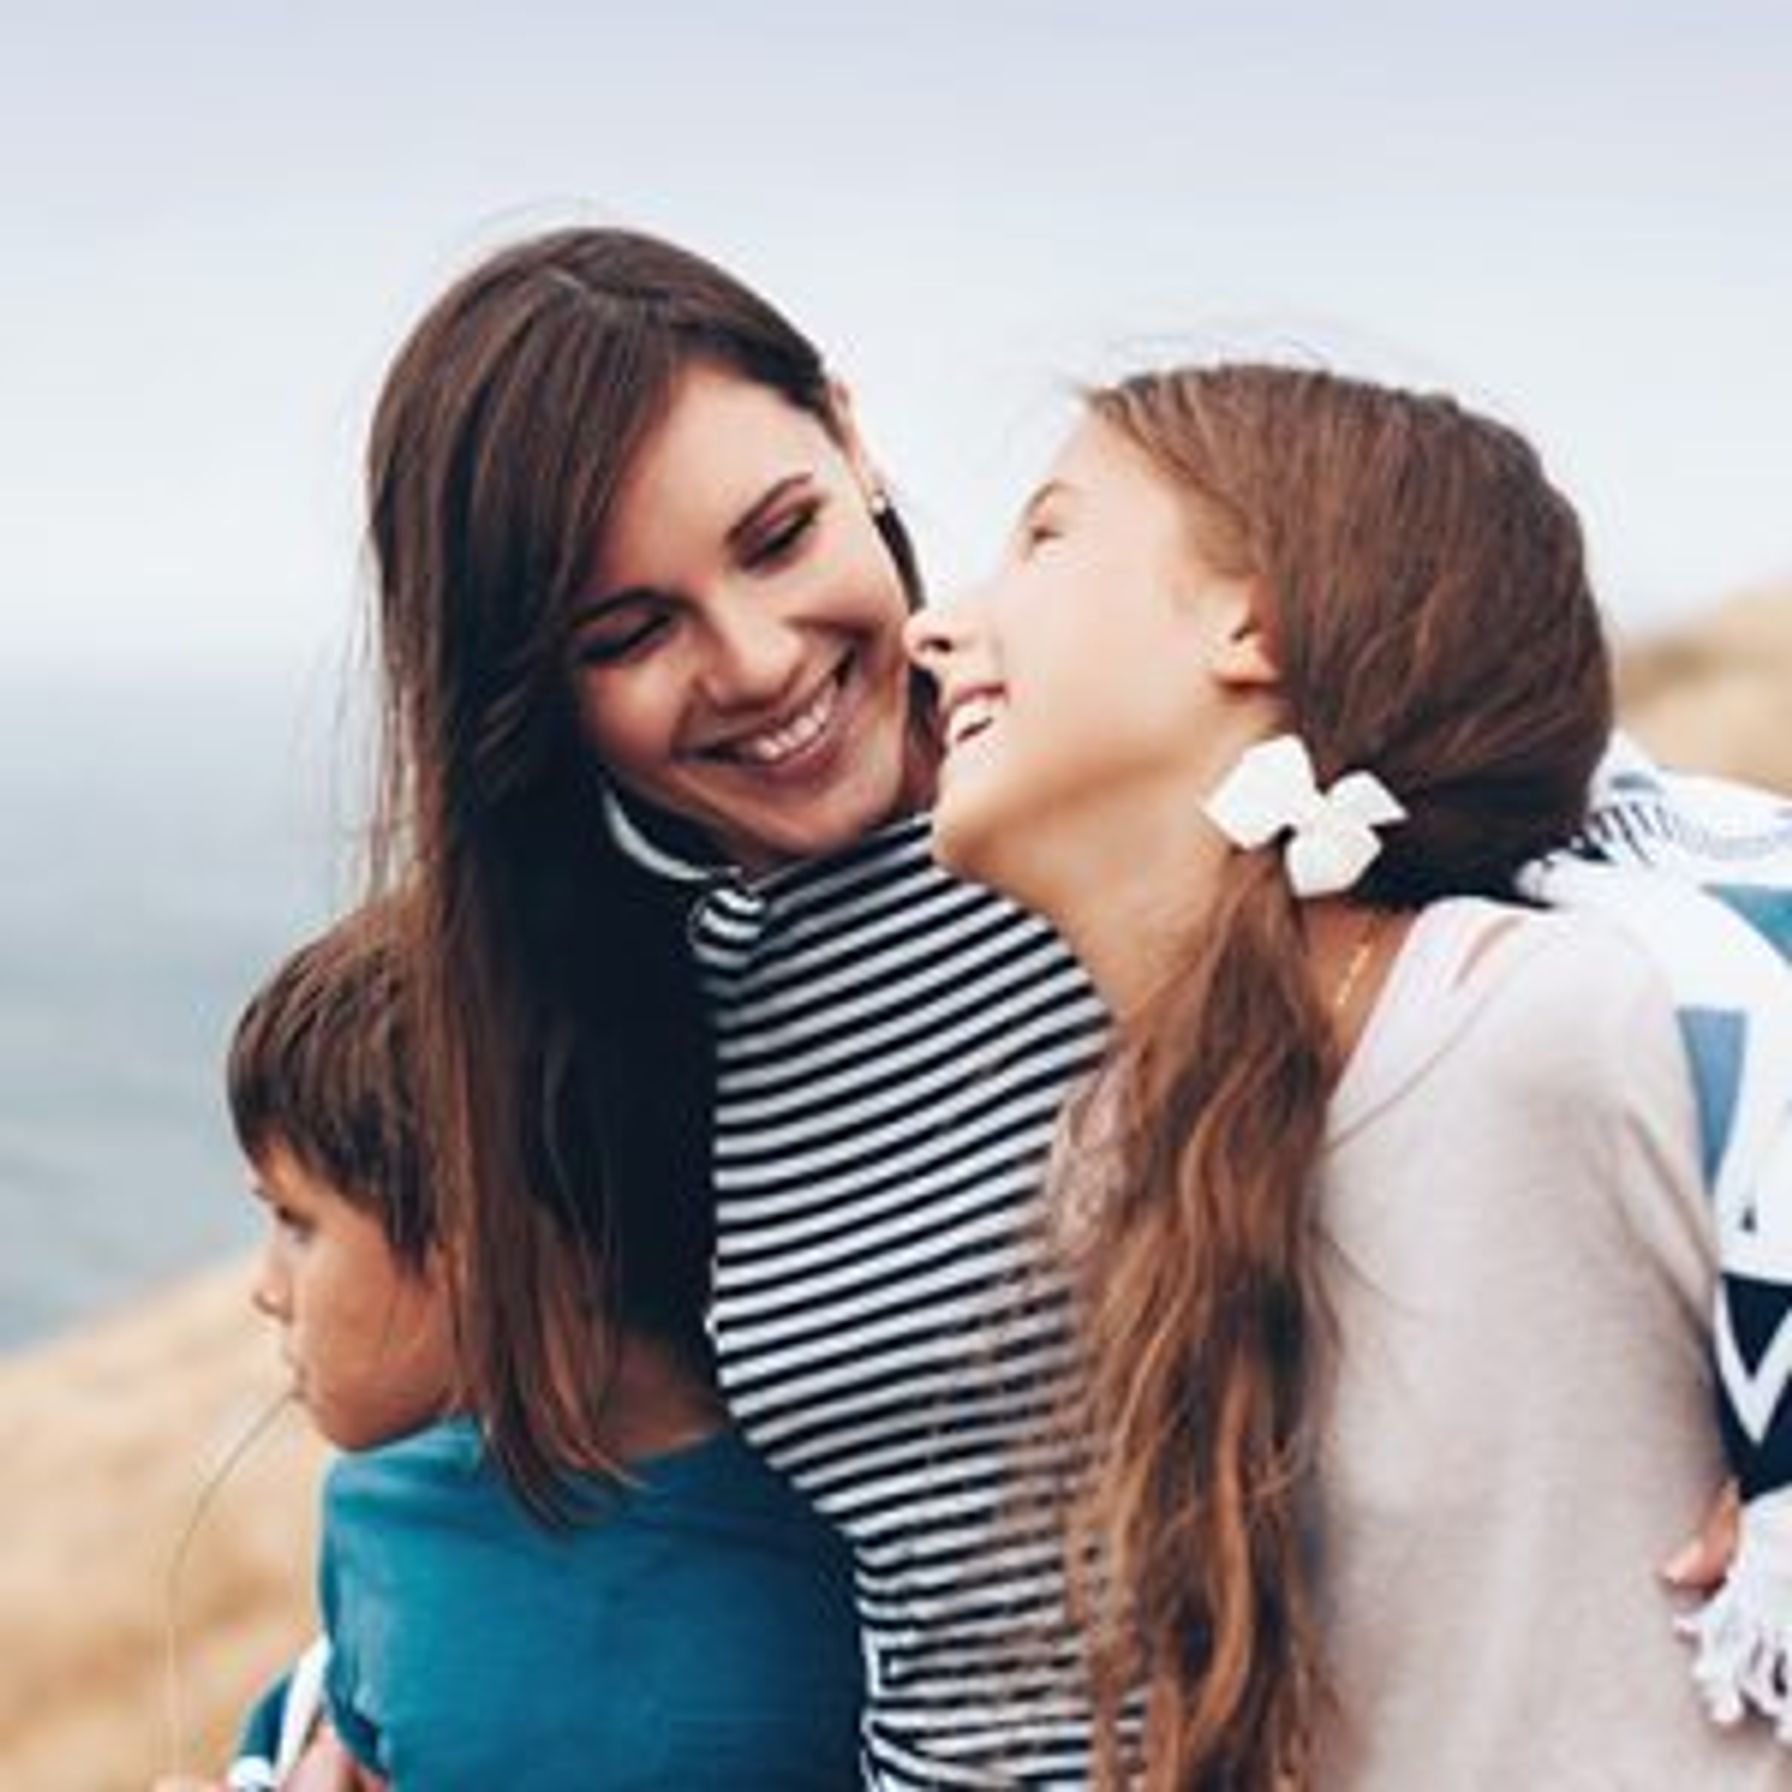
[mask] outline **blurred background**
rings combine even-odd
[[[1218,348],[1291,354],[1461,392],[1529,432],[1583,512],[1637,731],[1667,756],[1792,787],[1792,18],[1775,0],[1512,0],[1498,9],[1155,0],[908,0],[896,7],[690,0],[652,7],[438,1],[0,4],[0,1240],[0,1659],[0,1783],[96,1792],[145,1783],[177,1747],[206,1760],[235,1708],[304,1629],[313,1453],[288,1427],[229,1479],[169,1594],[169,1564],[204,1477],[276,1382],[240,1295],[252,1223],[217,1097],[222,1040],[240,999],[275,955],[349,894],[366,790],[358,455],[382,367],[418,310],[474,257],[513,235],[572,220],[631,223],[687,240],[764,287],[831,352],[944,592],[982,566],[1064,417],[1067,384],[1147,358]]]

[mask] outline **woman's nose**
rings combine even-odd
[[[738,707],[774,700],[786,693],[803,668],[804,648],[799,631],[778,616],[753,603],[744,601],[732,605],[727,613],[710,621],[706,681],[711,701],[722,707]]]

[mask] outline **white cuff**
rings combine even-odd
[[[1724,1583],[1704,1605],[1676,1619],[1675,1629],[1694,1643],[1693,1676],[1712,1719],[1720,1725],[1735,1725],[1751,1708],[1772,1719],[1779,1740],[1792,1746],[1792,1489],[1783,1489],[1751,1501],[1742,1511],[1737,1553]]]

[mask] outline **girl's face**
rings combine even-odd
[[[254,1282],[253,1304],[280,1329],[282,1357],[293,1376],[293,1391],[325,1438],[342,1449],[366,1449],[413,1430],[443,1415],[455,1383],[450,1308],[438,1273],[412,1271],[395,1256],[378,1221],[308,1169],[288,1148],[276,1142],[255,1165],[254,1191],[269,1209],[269,1235]]]
[[[696,824],[736,863],[754,872],[845,846],[917,799],[920,783],[909,736],[908,670],[901,646],[906,594],[869,508],[874,485],[850,431],[837,440],[819,419],[759,383],[700,364],[685,373],[668,414],[645,444],[623,485],[575,621],[570,650],[583,734],[617,785],[652,806]]]
[[[1200,803],[1245,743],[1270,731],[1268,687],[1272,682],[1250,580],[1222,572],[1201,553],[1187,507],[1144,455],[1104,423],[1090,417],[1075,431],[1023,511],[996,574],[962,601],[915,616],[908,634],[911,655],[938,682],[945,752],[935,810],[934,848],[946,864],[1055,914],[1067,884],[1096,885],[1134,861],[1138,849],[1195,834]]]

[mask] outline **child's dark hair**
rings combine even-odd
[[[252,1163],[281,1147],[350,1202],[378,1220],[399,1262],[419,1271],[437,1237],[437,1221],[421,1168],[410,1026],[391,902],[380,902],[358,909],[291,954],[252,997],[238,1020],[227,1059],[228,1098],[239,1147]]]

